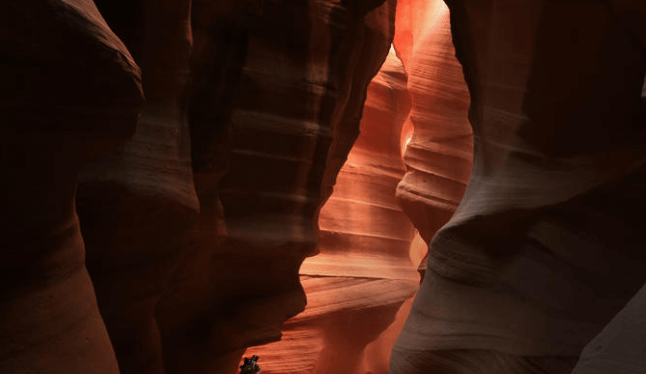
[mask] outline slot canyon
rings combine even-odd
[[[637,0],[229,0],[5,0],[0,11],[0,104],[3,207],[0,254],[0,374],[239,374],[422,374],[646,374],[646,204],[646,2]]]

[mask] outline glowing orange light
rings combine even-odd
[[[405,153],[408,146],[412,139],[414,131],[414,127],[410,119],[411,118],[407,119],[402,128],[401,135],[400,140],[401,138],[401,155],[403,156]]]

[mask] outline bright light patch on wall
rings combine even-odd
[[[414,130],[414,127],[409,117],[409,119],[407,119],[402,128],[400,139],[401,145],[401,153],[402,157],[405,154],[406,150],[412,139]]]

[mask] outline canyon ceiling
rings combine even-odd
[[[633,0],[148,0],[24,0],[3,2],[0,14],[0,89],[2,193],[0,264],[0,374],[235,374],[244,356],[257,355],[264,374],[646,374],[646,219],[646,22],[646,2]]]

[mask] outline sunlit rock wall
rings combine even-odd
[[[246,59],[239,86],[233,100],[231,148],[227,170],[220,185],[208,184],[206,173],[196,174],[196,184],[201,203],[205,202],[201,196],[211,196],[206,206],[222,223],[218,235],[209,245],[210,256],[204,258],[210,267],[210,298],[212,302],[206,318],[212,322],[210,353],[216,355],[279,340],[281,324],[304,309],[305,297],[297,271],[306,256],[314,254],[317,240],[317,214],[328,195],[329,188],[356,137],[368,85],[385,59],[394,33],[394,1],[372,4],[358,2],[343,4],[319,1],[292,3],[265,2],[260,16],[250,29]],[[201,238],[213,234],[212,225],[201,227],[195,238],[195,247],[206,245]],[[217,192],[221,205],[220,209],[213,198]],[[264,355],[260,366],[266,367]]]
[[[390,372],[394,374],[429,373],[571,373],[582,349],[630,299],[646,280],[641,213],[646,203],[642,193],[644,181],[644,105],[640,97],[646,65],[639,31],[607,3],[560,2],[528,0],[518,2],[450,0],[453,39],[471,94],[470,120],[474,131],[475,153],[473,169],[465,195],[452,219],[436,235],[431,244],[426,275],[403,330],[393,350]]]
[[[301,269],[301,275],[341,277],[345,276],[370,278],[378,275],[385,278],[409,280],[417,277],[410,272],[409,250],[414,231],[410,221],[402,211],[395,198],[395,188],[405,173],[401,154],[400,137],[402,127],[410,109],[410,98],[406,89],[406,76],[402,65],[392,47],[389,54],[379,73],[370,84],[360,127],[360,133],[337,178],[333,194],[322,209],[319,218],[319,254],[306,260]]]
[[[0,372],[8,374],[65,373],[119,373],[113,349],[97,306],[96,296],[85,266],[84,247],[74,202],[78,173],[84,163],[115,148],[133,134],[142,102],[141,72],[126,48],[108,26],[91,0],[27,1],[3,3],[0,19],[0,107],[2,139],[0,147],[0,167],[3,172],[1,192],[3,211],[0,226]]]
[[[396,314],[404,301],[412,296],[417,288],[419,278],[408,254],[414,231],[411,222],[401,210],[395,198],[395,188],[405,172],[401,154],[400,135],[404,121],[410,109],[410,98],[406,89],[406,77],[401,63],[392,47],[389,55],[379,73],[370,84],[361,124],[359,136],[338,175],[333,193],[321,211],[319,219],[319,254],[306,260],[301,268],[305,290],[308,296],[308,308],[299,319],[313,318],[311,324],[322,332],[323,340],[314,373],[363,373],[367,371],[386,374],[388,350],[371,352],[365,348],[394,322]]]
[[[337,178],[332,195],[319,214],[319,254],[306,260],[300,269],[301,279],[308,301],[305,311],[286,323],[285,339],[280,342],[249,350],[246,355],[255,354],[262,358],[263,373],[362,373],[376,366],[375,360],[386,360],[386,357],[368,357],[364,355],[366,345],[377,338],[392,322],[401,304],[415,292],[418,282],[418,276],[408,256],[414,229],[395,201],[395,189],[404,172],[399,139],[401,128],[410,108],[410,100],[406,91],[406,78],[401,63],[392,48],[379,73],[370,83],[360,126],[360,133]],[[385,373],[387,366],[382,363],[382,370],[377,372]]]
[[[473,136],[468,120],[469,95],[460,64],[456,59],[451,36],[448,10],[443,1],[407,1],[401,1],[398,14],[395,46],[404,63],[409,78],[408,87],[412,101],[412,109],[405,128],[409,132],[404,134],[406,144],[404,158],[407,172],[397,188],[397,199],[427,244],[435,234],[451,217],[463,195],[470,174],[473,152]],[[420,263],[420,272],[424,275],[425,260]]]
[[[396,315],[404,301],[412,296],[417,288],[419,279],[409,255],[410,244],[414,234],[413,226],[396,202],[395,189],[404,172],[401,151],[400,136],[403,123],[410,109],[410,100],[406,87],[406,77],[401,63],[392,47],[389,54],[379,73],[370,84],[358,138],[337,178],[332,195],[323,208],[319,217],[319,254],[306,260],[301,268],[303,284],[308,297],[308,309],[296,319],[307,321],[318,330],[322,339],[314,373],[387,373],[388,350],[367,350],[368,344],[380,339],[380,344],[392,345],[393,341],[384,343],[393,336],[380,336],[396,319]]]

